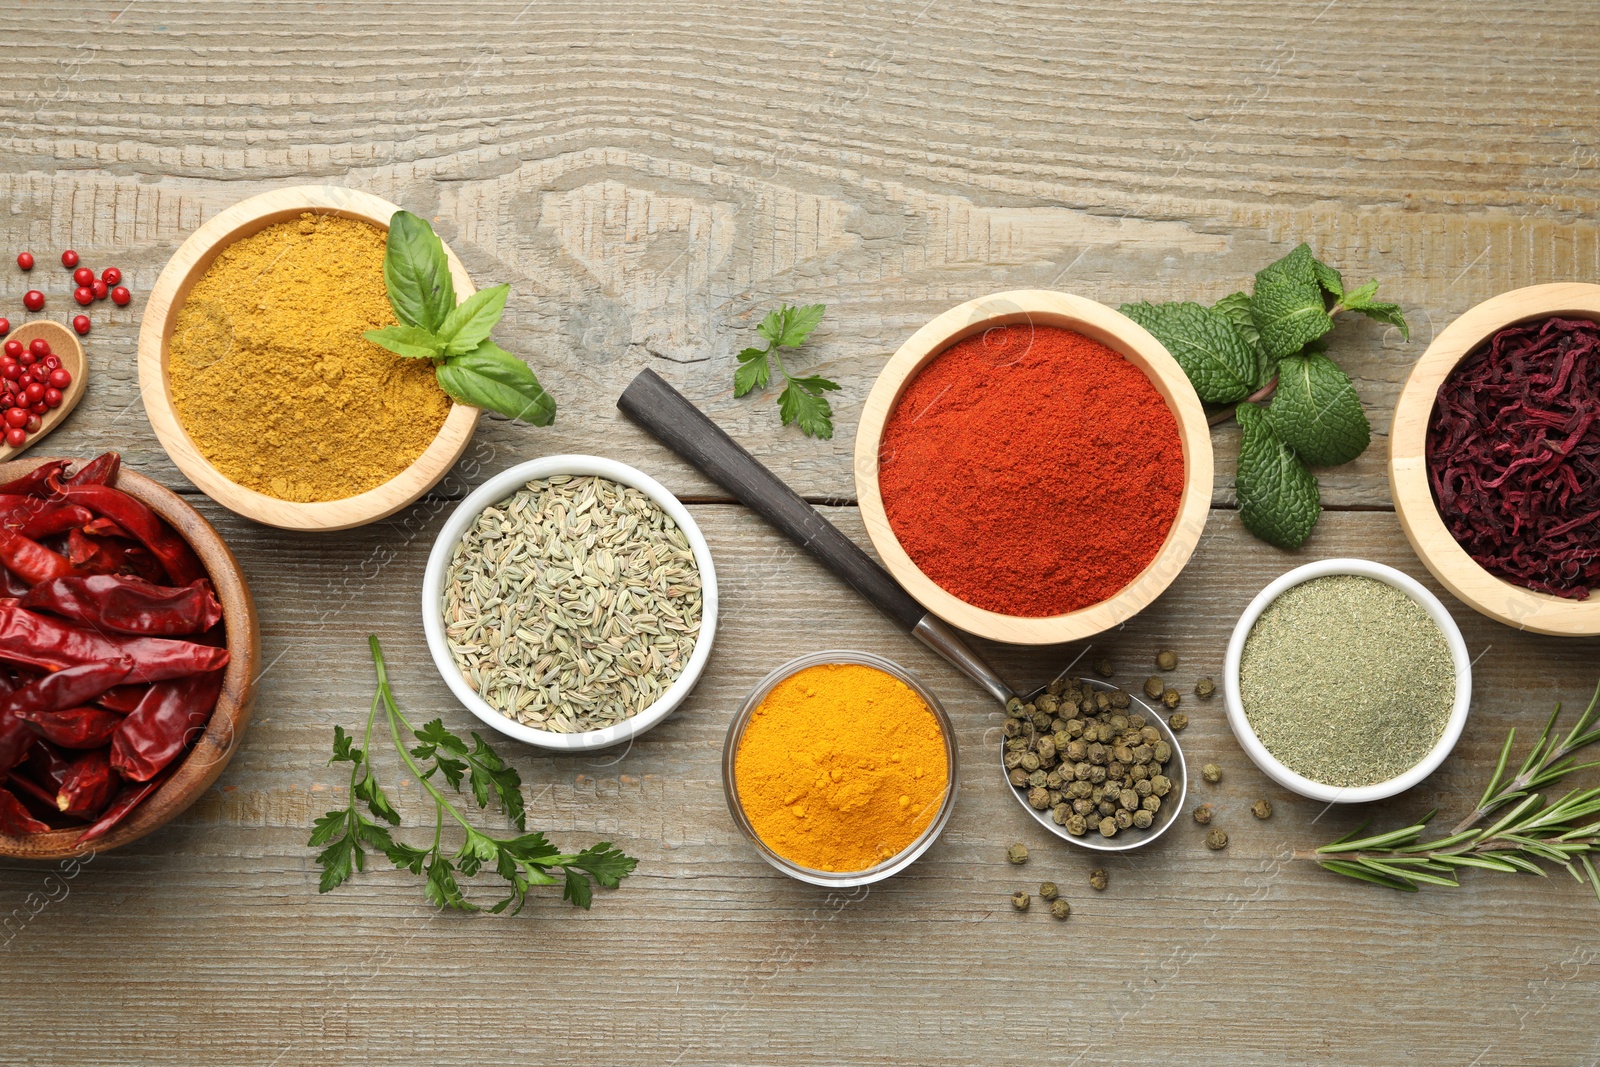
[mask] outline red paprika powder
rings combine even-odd
[[[880,449],[879,483],[890,525],[911,559],[938,585],[969,604],[1007,615],[1041,617],[1071,612],[1106,600],[1128,585],[1154,558],[1176,517],[1184,484],[1184,456],[1175,418],[1145,373],[1101,343],[1064,328],[1023,324],[989,330],[956,343],[929,363],[909,384],[888,421]]]

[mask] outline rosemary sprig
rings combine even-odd
[[[1314,860],[1332,872],[1395,889],[1414,893],[1423,885],[1456,886],[1459,869],[1472,868],[1547,876],[1542,864],[1561,866],[1582,884],[1586,881],[1600,900],[1600,877],[1595,866],[1600,853],[1600,787],[1572,789],[1550,803],[1540,791],[1579,771],[1600,766],[1600,761],[1578,762],[1577,752],[1600,741],[1600,689],[1599,685],[1589,705],[1563,737],[1555,732],[1562,708],[1558,702],[1539,737],[1514,774],[1508,775],[1516,730],[1510,731],[1501,749],[1495,770],[1474,810],[1446,836],[1423,841],[1423,834],[1436,812],[1430,812],[1410,826],[1363,838],[1364,825],[1335,841],[1314,850],[1297,850],[1294,858]]]
[[[470,747],[435,719],[416,730],[396,706],[377,637],[368,637],[378,685],[367,719],[361,748],[354,747],[354,738],[336,724],[331,763],[352,763],[348,803],[317,818],[308,845],[323,848],[316,859],[323,869],[319,889],[327,893],[364,868],[366,847],[382,853],[397,867],[424,876],[426,897],[438,908],[479,910],[463,893],[456,874],[470,878],[487,866],[506,882],[508,895],[490,908],[491,912],[520,911],[531,887],[564,881],[563,898],[587,910],[592,900],[592,879],[605,887],[614,887],[632,872],[637,862],[605,841],[574,854],[563,853],[540,833],[526,833],[520,776],[474,731]],[[393,743],[403,762],[434,804],[435,826],[429,846],[419,848],[394,839],[388,827],[361,812],[362,803],[378,820],[398,828],[402,818],[380,787],[370,758],[374,724],[381,709]],[[436,774],[459,796],[465,780],[479,808],[487,808],[492,794],[521,834],[503,839],[477,830],[436,783]],[[459,849],[448,855],[443,842],[447,816],[465,834]],[[417,743],[410,749],[403,733]]]

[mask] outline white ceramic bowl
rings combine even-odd
[[[1237,623],[1226,651],[1224,693],[1229,723],[1238,741],[1255,764],[1277,783],[1304,796],[1330,803],[1358,803],[1379,800],[1407,790],[1431,774],[1451,752],[1463,731],[1471,701],[1471,664],[1465,642],[1453,618],[1437,598],[1413,578],[1389,566],[1359,559],[1337,558],[1310,563],[1294,569],[1272,582],[1255,597]],[[1429,753],[1411,769],[1391,780],[1360,787],[1340,787],[1317,782],[1289,769],[1269,752],[1251,727],[1240,697],[1240,665],[1245,641],[1263,611],[1287,589],[1310,580],[1331,575],[1355,575],[1379,580],[1404,592],[1428,613],[1444,634],[1455,667],[1455,699],[1441,735]]]
[[[633,467],[608,459],[582,455],[555,455],[518,464],[491,478],[466,498],[448,518],[431,551],[423,578],[422,613],[424,630],[431,655],[444,680],[460,701],[487,725],[508,736],[547,749],[573,751],[600,749],[638,736],[662,721],[686,698],[699,679],[711,652],[717,619],[717,585],[710,551],[698,526],[682,503],[659,483]],[[463,534],[482,511],[514,494],[529,482],[559,475],[598,476],[643,491],[681,527],[693,551],[702,580],[702,615],[698,639],[685,670],[656,702],[632,717],[605,729],[576,733],[562,733],[531,728],[501,714],[476,693],[461,674],[446,643],[442,608],[445,577],[452,557]]]

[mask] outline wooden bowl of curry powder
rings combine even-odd
[[[194,232],[173,255],[151,291],[141,326],[138,350],[140,385],[149,419],[169,457],[196,486],[226,508],[263,524],[295,530],[340,530],[371,523],[415,502],[449,471],[467,448],[479,410],[454,401],[437,385],[431,361],[401,358],[364,339],[362,332],[395,324],[382,272],[388,224],[397,206],[371,194],[335,186],[299,186],[257,195],[225,209]],[[445,248],[457,297],[476,292],[459,259]]]

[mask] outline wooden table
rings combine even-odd
[[[514,286],[501,341],[531,362],[562,407],[547,431],[483,420],[466,471],[394,520],[342,535],[293,536],[250,524],[194,496],[244,561],[266,633],[258,711],[239,754],[213,791],[166,830],[69,873],[0,863],[2,1060],[9,1064],[657,1063],[1596,1064],[1600,907],[1572,880],[1468,875],[1462,888],[1403,895],[1345,881],[1288,856],[1372,817],[1386,827],[1434,806],[1460,813],[1509,727],[1532,730],[1555,702],[1586,699],[1600,672],[1600,643],[1522,635],[1451,603],[1477,659],[1474,713],[1455,755],[1420,788],[1372,811],[1324,811],[1268,785],[1231,739],[1219,703],[1186,699],[1188,757],[1227,769],[1210,798],[1233,844],[1213,854],[1187,821],[1148,853],[1099,861],[1038,831],[988,767],[999,715],[988,699],[616,413],[614,398],[641,367],[657,369],[857,538],[850,459],[855,417],[877,370],[906,336],[943,308],[983,292],[1037,286],[1119,301],[1223,296],[1302,238],[1357,283],[1375,275],[1416,326],[1412,341],[1366,321],[1341,324],[1334,338],[1377,431],[1366,456],[1321,477],[1327,513],[1304,549],[1284,554],[1241,533],[1231,484],[1237,429],[1218,428],[1214,512],[1196,559],[1154,607],[1096,644],[1136,684],[1161,646],[1179,650],[1181,682],[1219,673],[1226,634],[1245,603],[1269,579],[1304,560],[1353,553],[1424,575],[1387,502],[1384,437],[1399,384],[1431,336],[1461,310],[1508,287],[1600,275],[1599,33],[1592,2],[1555,0],[1521,12],[1442,2],[1212,3],[731,3],[123,4],[6,4],[0,252],[35,251],[56,318],[75,312],[55,259],[63,247],[126,272],[135,303],[93,308],[90,394],[48,448],[83,456],[116,447],[132,468],[193,492],[157,446],[136,393],[134,351],[142,298],[183,236],[230,202],[281,185],[324,181],[367,189],[431,217],[477,279]],[[315,815],[342,803],[344,774],[326,766],[333,723],[356,724],[371,696],[365,633],[383,639],[405,707],[471,727],[427,660],[415,603],[425,556],[444,513],[474,481],[519,459],[567,451],[604,453],[650,471],[690,502],[718,558],[725,613],[708,675],[680,714],[625,751],[561,759],[505,742],[526,783],[532,823],[574,844],[609,837],[641,860],[635,876],[583,914],[544,893],[517,919],[434,913],[413,877],[381,868],[324,897],[305,836]],[[832,897],[779,876],[735,832],[722,798],[718,757],[731,712],[758,677],[790,656],[839,645],[888,654],[928,680],[957,720],[966,769],[954,820],[924,860],[872,891]],[[780,428],[771,398],[732,398],[733,359],[764,312],[783,300],[829,305],[803,362],[839,380],[837,437],[817,442]],[[1019,685],[1041,682],[1083,649],[989,650]],[[1010,910],[1009,893],[1055,879],[1076,909],[1068,924]],[[0,296],[14,324],[28,279],[5,265]],[[1034,849],[1025,869],[1004,862],[1013,839]],[[1257,823],[1247,806],[1264,795],[1277,814]],[[1105,894],[1086,886],[1098,864],[1112,877]],[[403,809],[421,814],[416,789],[396,789]]]

